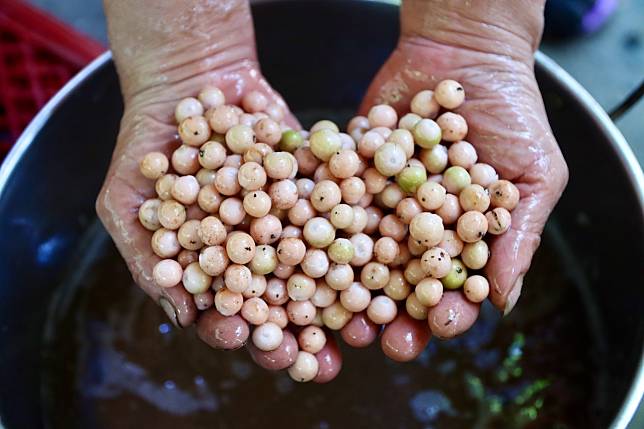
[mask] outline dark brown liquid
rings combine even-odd
[[[503,319],[488,305],[483,307],[481,318],[467,334],[452,341],[434,341],[414,363],[399,364],[386,359],[375,345],[366,350],[344,349],[344,369],[336,380],[326,385],[293,383],[285,372],[271,373],[255,366],[245,351],[216,352],[198,340],[193,329],[175,330],[162,312],[133,283],[124,263],[103,231],[97,228],[89,233],[73,276],[61,289],[52,305],[44,356],[45,374],[43,388],[48,426],[55,428],[265,428],[510,428],[514,427],[585,428],[598,427],[596,416],[603,402],[599,395],[603,378],[596,363],[602,355],[600,327],[593,326],[592,307],[584,304],[584,293],[569,261],[561,262],[561,253],[547,237],[525,282],[524,293],[512,316]]]

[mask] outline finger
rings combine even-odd
[[[441,301],[435,306],[429,309],[428,316],[428,323],[433,335],[445,339],[454,337],[468,330],[474,323],[478,317],[480,305],[472,303],[466,299],[464,295],[459,291],[448,291],[443,294]]]
[[[341,353],[338,347],[335,339],[332,333],[327,332],[327,341],[324,347],[315,355],[318,362],[319,367],[317,376],[315,377],[313,381],[320,384],[329,382],[337,376],[342,367],[342,362]]]
[[[196,320],[198,313],[192,294],[186,291],[184,287],[180,284],[171,288],[167,288],[162,291],[163,296],[158,300],[159,304],[163,309],[174,324],[180,327],[186,327],[192,325]]]
[[[366,312],[362,312],[358,313],[355,313],[350,321],[344,326],[340,332],[343,339],[347,344],[353,347],[360,348],[369,346],[376,338],[381,329],[380,326],[374,323],[367,317]]]
[[[249,329],[248,325],[239,315],[229,316],[223,316],[215,309],[211,309],[201,314],[197,322],[197,333],[201,340],[216,349],[222,349],[231,350],[241,348],[246,342],[249,335]]]
[[[258,365],[266,369],[273,370],[280,370],[290,367],[295,361],[298,351],[298,345],[295,336],[290,332],[285,330],[283,334],[284,336],[281,345],[275,350],[269,352],[261,351],[250,342],[247,347],[252,358]]]
[[[415,359],[423,350],[429,342],[431,335],[430,330],[426,322],[413,319],[405,313],[400,313],[393,322],[386,326],[381,339],[381,347],[386,356],[396,361],[405,362]]]

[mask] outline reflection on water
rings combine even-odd
[[[452,341],[433,340],[417,360],[403,365],[387,360],[374,346],[366,350],[344,349],[345,367],[337,380],[324,386],[295,384],[285,373],[270,373],[256,367],[244,351],[216,352],[200,342],[192,329],[179,331],[166,321],[162,312],[134,286],[124,264],[101,230],[96,229],[88,240],[91,245],[81,253],[85,256],[73,278],[62,288],[53,307],[44,357],[45,371],[43,395],[51,428],[118,428],[123,427],[188,428],[270,428],[288,425],[295,428],[506,428],[510,427],[589,428],[599,426],[591,410],[600,406],[596,394],[602,377],[596,364],[603,352],[588,330],[587,314],[574,284],[558,269],[556,252],[545,242],[526,282],[525,294],[513,316],[502,320],[492,306],[484,306],[480,319],[469,333]]]

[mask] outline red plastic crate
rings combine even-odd
[[[85,65],[106,49],[101,44],[81,34],[36,8],[17,0],[0,0],[0,161],[21,133],[41,107],[74,75]]]

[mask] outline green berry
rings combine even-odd
[[[283,131],[279,146],[281,150],[293,153],[297,149],[302,146],[304,140],[299,132],[291,129]]]
[[[440,279],[443,285],[447,289],[457,289],[461,287],[464,283],[467,278],[467,270],[464,264],[458,259],[452,259],[452,265],[450,271],[448,275]]]
[[[427,176],[426,171],[424,168],[417,166],[411,166],[405,168],[398,174],[397,178],[397,182],[400,188],[405,192],[410,193],[415,193],[419,186],[420,186],[427,181]]]

